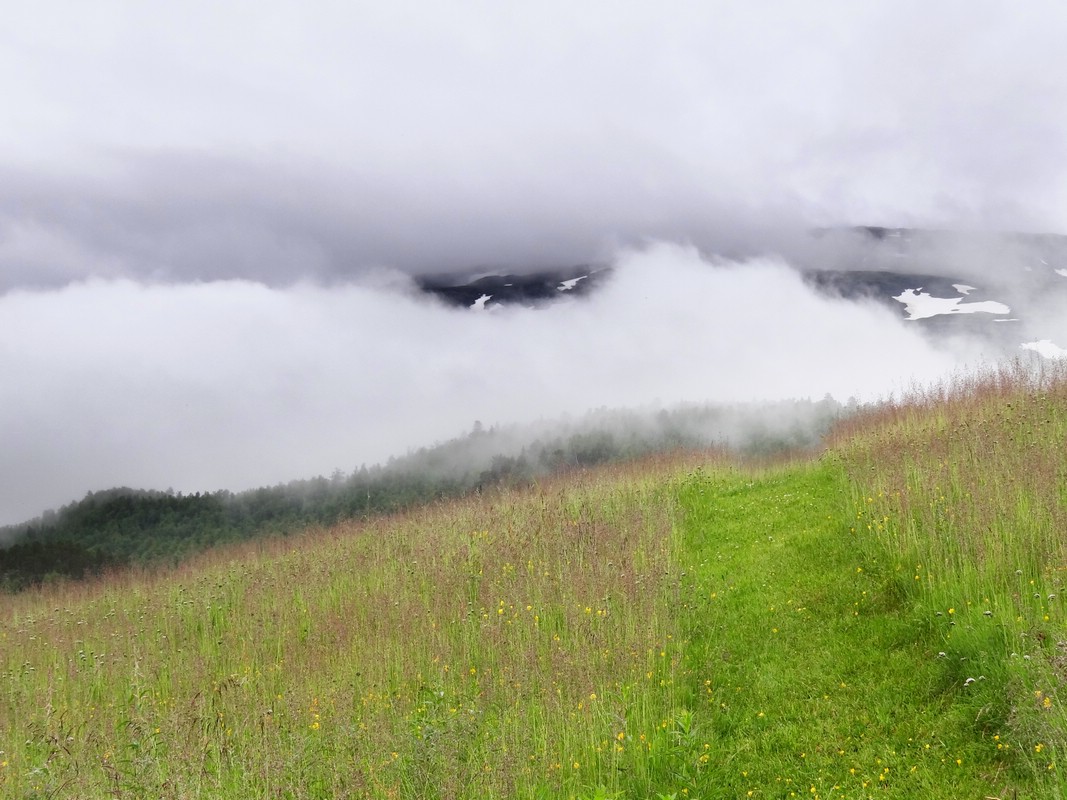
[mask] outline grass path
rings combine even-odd
[[[699,473],[681,486],[683,552],[686,556],[681,597],[687,643],[687,735],[706,756],[678,796],[721,797],[999,797],[1011,783],[994,721],[982,716],[989,697],[962,689],[959,666],[938,655],[937,636],[890,596],[849,533],[843,515],[844,478],[833,464],[819,462],[757,478],[745,473]]]
[[[261,549],[229,550],[168,575],[117,577],[101,584],[61,586],[13,598],[0,623],[0,799],[130,797],[319,800],[336,797],[639,800],[742,798],[1043,798],[1060,796],[1055,754],[1063,751],[1056,679],[1029,686],[1008,668],[1004,634],[1011,597],[974,605],[951,584],[937,590],[961,601],[946,610],[901,589],[898,560],[856,515],[856,491],[840,459],[762,472],[674,463],[598,472],[535,489],[471,498],[369,525],[354,522]],[[1034,669],[1062,635],[1011,639],[1020,668]],[[873,501],[861,507],[874,527],[891,516]],[[1058,625],[1060,610],[1042,607],[1045,626]]]

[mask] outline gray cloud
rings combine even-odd
[[[472,4],[272,3],[270,11],[242,2],[142,11],[115,0],[84,7],[46,0],[12,12],[0,36],[0,287],[59,284],[93,275],[175,279],[248,278],[279,284],[308,276],[335,280],[378,263],[409,270],[453,269],[480,264],[541,265],[589,261],[650,236],[693,242],[707,251],[743,255],[780,251],[778,239],[810,225],[868,224],[1067,230],[1067,89],[1062,42],[1067,12],[1056,4],[942,3],[634,5],[545,3],[504,9]]]
[[[307,277],[329,282],[343,280],[381,266],[417,272],[464,270],[483,265],[528,269],[601,261],[616,247],[654,237],[687,240],[737,255],[766,251],[804,231],[794,210],[728,208],[715,199],[685,192],[640,200],[621,177],[606,176],[554,192],[544,187],[516,187],[513,196],[465,197],[463,187],[439,183],[433,174],[403,184],[342,169],[330,172],[306,162],[264,164],[225,158],[172,154],[124,160],[122,173],[94,179],[45,179],[19,170],[4,170],[0,190],[0,290],[17,286],[53,286],[95,275],[174,281],[246,278],[282,286]],[[621,205],[613,201],[621,196],[631,198]]]

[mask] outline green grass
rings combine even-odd
[[[628,753],[617,749],[619,731],[652,730],[672,709],[678,626],[665,592],[671,581],[674,504],[666,468],[653,466],[637,472],[603,472],[521,493],[504,492],[438,507],[373,525],[350,524],[261,550],[245,547],[160,576],[125,579],[13,597],[0,625],[0,795],[14,797],[96,797],[121,794],[164,797],[534,797],[574,793],[616,772]],[[647,768],[632,760],[634,781]]]
[[[1066,750],[1067,621],[1060,599],[1067,552],[1066,384],[1062,379],[1003,374],[852,419],[821,457],[772,468],[737,467],[721,459],[666,459],[566,476],[529,490],[499,491],[371,523],[347,523],[291,539],[215,551],[170,572],[118,574],[94,583],[61,585],[8,598],[0,623],[0,798],[303,798],[356,797],[411,798],[1057,797],[1064,793],[1059,761]]]
[[[993,720],[976,722],[986,701],[997,694],[990,680],[965,690],[958,679],[959,666],[938,655],[935,640],[871,570],[869,561],[841,520],[842,470],[829,460],[762,476],[709,474],[692,478],[682,489],[688,556],[693,559],[687,578],[685,625],[688,640],[687,671],[694,723],[708,755],[707,764],[691,778],[689,797],[985,797],[1008,785],[1009,759],[993,738],[1000,730]]]
[[[838,432],[833,453],[850,477],[851,531],[882,584],[907,609],[956,670],[955,685],[986,676],[966,689],[990,695],[976,716],[989,729],[999,721],[1002,746],[1014,748],[1013,776],[1024,784],[1042,787],[1033,796],[1062,796],[1064,787],[1058,772],[1067,749],[1067,714],[1062,703],[1067,672],[1067,615],[1063,593],[1067,554],[1067,377],[1062,369],[1047,373],[1027,371],[1017,366],[943,388],[940,392],[857,419]]]

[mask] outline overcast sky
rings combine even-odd
[[[1053,2],[594,2],[478,3],[281,1],[164,3],[4,2],[0,61],[0,524],[117,483],[188,490],[246,486],[344,469],[491,422],[638,402],[881,391],[956,364],[884,313],[819,300],[779,266],[810,226],[862,224],[1067,232],[1067,5]],[[476,318],[419,301],[391,271],[418,272],[501,266],[520,268],[593,262],[625,265],[612,289],[586,307],[571,303],[537,317],[516,311]],[[856,342],[887,364],[869,376],[857,368]],[[715,253],[753,262],[708,277]],[[668,295],[653,288],[668,277],[687,291]]]

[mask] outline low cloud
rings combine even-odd
[[[580,164],[572,153],[538,176],[502,175],[494,185],[432,170],[423,175],[387,175],[346,165],[325,166],[305,159],[256,160],[191,153],[127,154],[101,175],[50,176],[13,168],[0,169],[0,292],[20,287],[51,288],[92,277],[157,282],[248,280],[272,286],[290,286],[301,281],[336,283],[356,281],[383,265],[415,275],[489,268],[517,272],[606,261],[620,247],[635,246],[651,238],[688,241],[707,251],[742,257],[797,249],[808,237],[800,210],[772,202],[751,206],[708,190],[699,190],[676,174],[658,174],[655,187],[642,186],[640,176],[619,174],[602,163]]]
[[[15,290],[0,297],[0,441],[0,522],[14,522],[93,490],[120,485],[186,491],[247,488],[371,464],[462,433],[474,424],[524,423],[597,408],[804,398],[871,399],[946,375],[960,363],[961,354],[937,350],[910,325],[881,306],[830,299],[814,293],[791,267],[779,261],[710,262],[689,246],[659,243],[617,254],[613,279],[589,298],[565,300],[544,309],[498,308],[481,313],[446,307],[419,295],[404,275],[379,273],[375,280],[326,286],[305,282],[285,288],[234,280],[179,285],[96,279],[53,290]]]
[[[7,14],[0,36],[0,89],[7,117],[0,127],[0,292],[20,287],[56,287],[92,276],[146,281],[251,280],[272,286],[357,280],[369,265],[419,272],[488,266],[515,269],[587,263],[649,238],[683,241],[731,258],[778,254],[801,259],[806,228],[858,224],[1005,230],[1067,230],[1067,88],[1062,44],[1067,8],[964,3],[870,2],[634,5],[546,2],[504,9],[462,3],[434,9],[418,2],[364,3],[276,0],[268,13],[246,4],[193,3],[149,12],[118,0],[85,4],[40,0]]]

